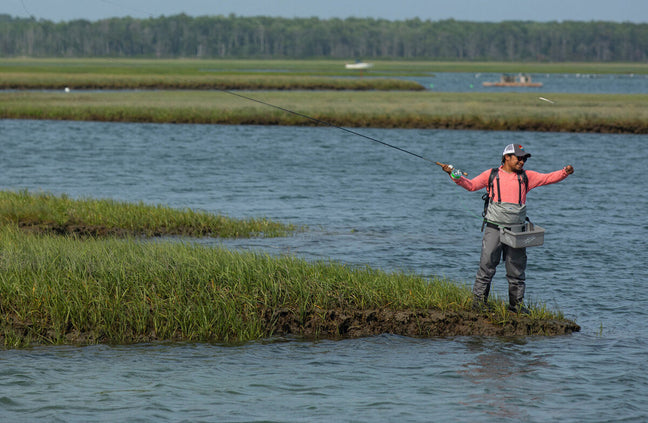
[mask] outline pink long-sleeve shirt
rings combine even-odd
[[[525,205],[527,192],[534,188],[545,185],[556,183],[565,179],[568,175],[564,169],[545,174],[529,170],[525,170],[528,178],[528,190],[525,191],[523,183],[522,188],[521,203]],[[519,184],[517,174],[513,172],[505,172],[500,165],[499,171],[501,194],[501,202],[518,203],[519,195]],[[476,191],[481,189],[487,187],[491,170],[489,169],[472,179],[469,179],[463,176],[453,181],[457,184],[469,191]],[[495,180],[493,182],[493,188],[496,202],[499,198],[497,190],[497,184]]]

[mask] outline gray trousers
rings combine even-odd
[[[526,248],[513,248],[500,242],[500,237],[499,230],[494,228],[485,227],[483,236],[480,263],[473,289],[473,293],[476,298],[483,301],[487,301],[489,293],[492,279],[496,272],[496,268],[499,263],[502,256],[504,258],[506,270],[506,275],[509,285],[509,303],[514,306],[523,301],[525,290],[525,272],[527,261]]]

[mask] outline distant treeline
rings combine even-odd
[[[568,61],[605,62],[614,61],[639,62],[648,60],[648,24],[601,22],[548,22],[508,21],[497,23],[457,21],[453,20],[425,21],[418,19],[399,21],[364,18],[333,19],[218,16],[193,17],[182,15],[144,19],[115,18],[96,21],[76,20],[59,23],[31,18],[15,18],[5,14],[0,16],[0,56],[63,57],[132,57],[257,58],[412,59],[510,61]]]

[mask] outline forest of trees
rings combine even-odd
[[[416,19],[401,21],[365,18],[332,19],[219,16],[193,17],[182,15],[144,19],[114,18],[96,21],[79,20],[56,22],[0,15],[0,57],[28,56],[33,57],[130,57],[257,58],[410,59],[511,61],[536,61],[643,62],[648,60],[648,24],[567,21],[561,22],[508,21],[497,23],[457,21],[453,20],[427,21]]]

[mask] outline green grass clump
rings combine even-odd
[[[106,199],[73,199],[65,195],[56,196],[50,193],[31,193],[27,191],[0,191],[0,223],[10,223],[56,233],[75,233],[91,235],[132,235],[155,236],[168,235],[203,236],[234,238],[262,236],[268,237],[287,236],[298,229],[293,225],[275,222],[265,219],[237,219],[190,209],[175,209],[159,205],[149,205],[142,203],[129,203]]]
[[[432,308],[443,310],[469,307],[471,295],[468,289],[443,280],[430,280],[403,274],[391,274],[367,268],[357,269],[329,262],[310,263],[293,257],[276,257],[246,252],[237,252],[185,243],[163,243],[114,238],[81,240],[70,237],[25,233],[11,224],[0,227],[0,311],[2,318],[0,333],[6,346],[18,346],[33,343],[57,343],[93,342],[126,343],[145,340],[244,341],[272,336],[272,324],[266,320],[266,310],[289,309],[301,314],[315,309]]]

